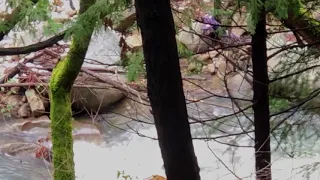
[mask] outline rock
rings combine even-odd
[[[191,26],[191,28],[187,27],[183,27],[183,30],[177,34],[177,40],[178,40],[185,45],[189,50],[195,52],[193,53],[203,52],[209,50],[209,48],[213,46],[215,44],[209,39],[204,37],[200,37],[200,36],[196,34],[203,34],[202,27],[205,24],[197,22],[193,22]]]
[[[113,88],[105,89],[98,89],[82,87],[74,87],[72,90],[72,96],[74,100],[74,102],[72,106],[74,111],[87,111],[88,114],[97,112],[102,113],[103,113],[107,112],[111,105],[121,100],[124,96],[119,90]],[[105,83],[91,82],[86,82],[86,84],[95,85],[99,86],[100,85],[106,85]]]
[[[50,128],[50,124],[51,122],[48,116],[44,115],[37,118],[32,117],[25,119],[21,122],[13,124],[13,125],[11,126],[20,131],[29,131],[34,128]]]
[[[24,103],[27,103],[27,99],[26,96],[23,96],[21,101]]]
[[[191,62],[188,66],[188,71],[191,72],[195,71],[196,69],[197,68],[195,63],[193,62]]]
[[[25,93],[26,96],[32,112],[33,116],[38,117],[45,113],[45,107],[41,97],[40,97],[34,89],[28,89]]]
[[[212,64],[209,64],[205,66],[203,66],[202,71],[202,73],[206,73],[215,74],[216,70],[216,69],[215,65],[211,63]]]
[[[67,15],[70,17],[74,17],[72,16],[76,15],[77,11],[75,10],[69,10],[68,12],[67,10]]]
[[[15,143],[10,143],[6,144],[1,147],[1,153],[6,154],[13,156],[28,154],[30,154],[34,153],[39,146],[40,145],[38,145],[34,143],[29,143],[17,142]]]
[[[92,36],[86,55],[86,62],[84,62],[83,67],[101,67],[101,65],[112,64],[116,63],[120,58],[121,49],[119,45],[120,37],[119,35],[115,33],[111,30],[105,30],[103,26],[101,29],[97,29]]]
[[[215,72],[215,68],[216,69],[214,64],[209,64],[208,67],[209,72],[212,74],[216,73]]]
[[[21,100],[22,100],[22,96],[20,95],[8,95],[10,96],[5,96],[3,100],[4,103],[13,107],[13,108],[17,108],[18,107]]]
[[[31,115],[31,111],[30,107],[28,103],[26,103],[22,104],[19,108],[17,114],[18,112],[18,117],[25,118],[30,117]]]
[[[212,59],[218,56],[219,52],[218,54],[218,51],[214,50],[216,51],[209,51],[209,57]]]
[[[241,9],[241,12],[236,12],[233,16],[232,26],[234,26],[234,28],[232,28],[231,32],[239,36],[241,36],[246,30],[244,28],[236,27],[237,26],[247,26],[246,19],[247,15],[248,15],[245,10],[246,9]]]
[[[207,65],[204,65],[202,68],[202,73],[208,73],[209,71],[209,69]]]
[[[223,79],[225,75],[232,71],[233,71],[233,67],[230,63],[226,63],[226,61],[221,59],[218,59],[215,63],[216,68],[217,66],[217,74],[219,78]]]
[[[140,34],[134,34],[132,35],[127,37],[125,40],[127,44],[130,48],[134,50],[138,49],[142,47],[142,39]]]
[[[196,57],[198,61],[204,62],[210,59],[210,54],[209,53],[205,53],[203,54],[197,55],[197,57]]]
[[[244,75],[243,73],[239,73],[235,75],[235,76],[227,78],[227,87],[230,91],[230,94],[234,97],[239,98],[252,99],[253,95],[252,86],[244,79]]]

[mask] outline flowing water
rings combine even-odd
[[[99,117],[100,121],[98,125],[104,142],[89,141],[79,140],[74,143],[74,157],[77,180],[116,180],[117,171],[122,171],[136,179],[144,179],[155,174],[164,175],[163,163],[157,141],[141,136],[156,137],[156,129],[151,125],[142,124],[131,120],[136,119],[150,122],[151,116],[147,108],[136,107],[131,101],[124,101],[118,105],[109,113]],[[201,171],[201,176],[203,180],[211,180],[215,179],[228,180],[241,178],[246,179],[254,179],[254,149],[250,147],[241,147],[236,149],[221,143],[226,143],[228,139],[221,140],[221,142],[213,141],[194,140],[194,145],[199,164]],[[26,156],[13,157],[5,155],[0,155],[0,180],[19,180],[30,179],[34,180],[51,179],[52,167],[41,160]],[[291,179],[298,180],[307,178],[297,173],[302,170],[301,166],[319,162],[319,157],[314,155],[307,158],[295,158],[281,157],[283,153],[275,152],[272,159],[273,162],[272,167],[274,179]],[[32,133],[2,133],[0,136],[0,142],[11,142],[23,140],[30,141],[48,132],[39,130]],[[192,134],[196,137],[208,135],[208,126],[197,125],[192,127]],[[215,107],[213,114],[221,115],[230,113],[231,109],[220,107]],[[237,141],[237,144],[244,146],[253,145],[247,136]],[[319,172],[316,170],[312,175],[310,179],[314,180],[319,179]],[[238,131],[236,127],[233,129],[227,125],[219,127],[224,130]],[[198,106],[198,110],[206,108],[208,115],[210,109],[202,104]],[[126,131],[132,131],[132,129],[138,130],[139,135]],[[240,121],[245,122],[245,118],[241,116]],[[83,117],[78,120],[90,119],[87,117]],[[192,106],[189,106],[189,112],[192,112]],[[320,144],[317,141],[312,145]],[[218,135],[222,133],[214,133],[214,135]]]

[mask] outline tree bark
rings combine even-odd
[[[71,102],[71,98],[70,94],[72,86],[82,66],[94,27],[89,25],[94,25],[95,22],[90,22],[86,26],[87,30],[83,33],[81,41],[80,43],[80,38],[74,38],[69,52],[66,58],[58,62],[57,66],[53,71],[49,86],[50,88],[50,112],[52,136],[53,152],[54,176],[54,180],[74,180],[75,178],[73,155],[73,151],[72,128],[71,123],[72,117]],[[96,0],[80,0],[80,14],[87,10],[90,6],[94,4]],[[94,21],[94,18],[90,20]]]
[[[192,142],[185,101],[185,97],[183,92],[182,81],[179,64],[174,24],[169,0],[136,0],[135,4],[137,15],[137,23],[141,30],[143,45],[143,49],[147,73],[147,82],[148,94],[152,109],[161,151],[167,178],[169,180],[200,180],[199,169]]]
[[[258,18],[259,20],[257,24],[255,33],[252,38],[252,52],[253,74],[253,90],[254,94],[253,101],[254,120],[255,132],[255,149],[256,171],[256,180],[271,180],[271,167],[270,160],[271,162],[270,143],[270,129],[269,114],[270,116],[269,107],[269,94],[268,90],[269,82],[268,77],[267,56],[266,39],[267,35],[266,28],[266,14],[264,6],[264,0],[262,1],[262,7]]]

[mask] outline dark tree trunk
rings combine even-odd
[[[270,160],[271,162],[270,143],[270,135],[269,112],[269,99],[268,88],[269,82],[268,78],[267,63],[266,36],[267,36],[266,27],[266,20],[265,11],[263,7],[258,18],[259,20],[256,26],[256,31],[252,38],[252,52],[253,74],[254,81],[253,82],[253,87],[254,95],[253,99],[254,107],[253,105],[254,114],[255,136],[256,176],[256,180],[271,180],[271,167]]]
[[[199,169],[194,151],[190,130],[182,84],[182,80],[180,70],[179,63],[173,18],[169,2],[169,0],[135,0],[135,4],[137,15],[137,23],[141,30],[143,45],[143,49],[145,60],[147,73],[148,95],[149,96],[154,117],[161,151],[167,178],[169,180],[200,180]]]

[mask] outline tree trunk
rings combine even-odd
[[[140,28],[143,42],[143,48],[147,74],[147,82],[148,94],[152,109],[156,127],[165,170],[168,180],[200,180],[199,169],[192,142],[185,101],[182,84],[175,34],[174,24],[171,10],[169,0],[136,0],[135,4],[137,15],[137,23]]]
[[[252,38],[252,52],[253,74],[253,89],[254,93],[253,102],[255,134],[255,148],[256,170],[256,180],[271,180],[271,167],[270,160],[271,162],[270,143],[270,134],[269,111],[269,95],[268,88],[269,84],[267,66],[267,59],[266,38],[267,34],[266,29],[266,19],[264,6],[263,4],[258,18],[259,20],[257,24],[255,33]]]
[[[289,7],[288,10],[288,18],[286,19],[282,19],[283,24],[288,28],[295,32],[302,37],[309,44],[318,44],[314,47],[316,47],[320,50],[320,41],[319,43],[320,37],[320,22],[313,18],[311,14],[308,9],[306,9],[300,0],[295,0],[295,2],[291,4],[295,7]]]
[[[54,175],[54,180],[74,180],[75,178],[73,155],[73,151],[72,128],[71,124],[72,116],[71,103],[70,90],[82,66],[85,56],[94,28],[93,26],[86,26],[87,30],[83,33],[81,41],[80,43],[80,38],[74,38],[71,46],[70,51],[65,59],[60,61],[57,66],[53,71],[49,86],[50,88],[50,100],[51,104],[50,107],[51,129],[52,133],[53,153]],[[95,3],[95,0],[80,0],[80,13],[83,13],[90,6]],[[94,22],[91,22],[92,25]]]

